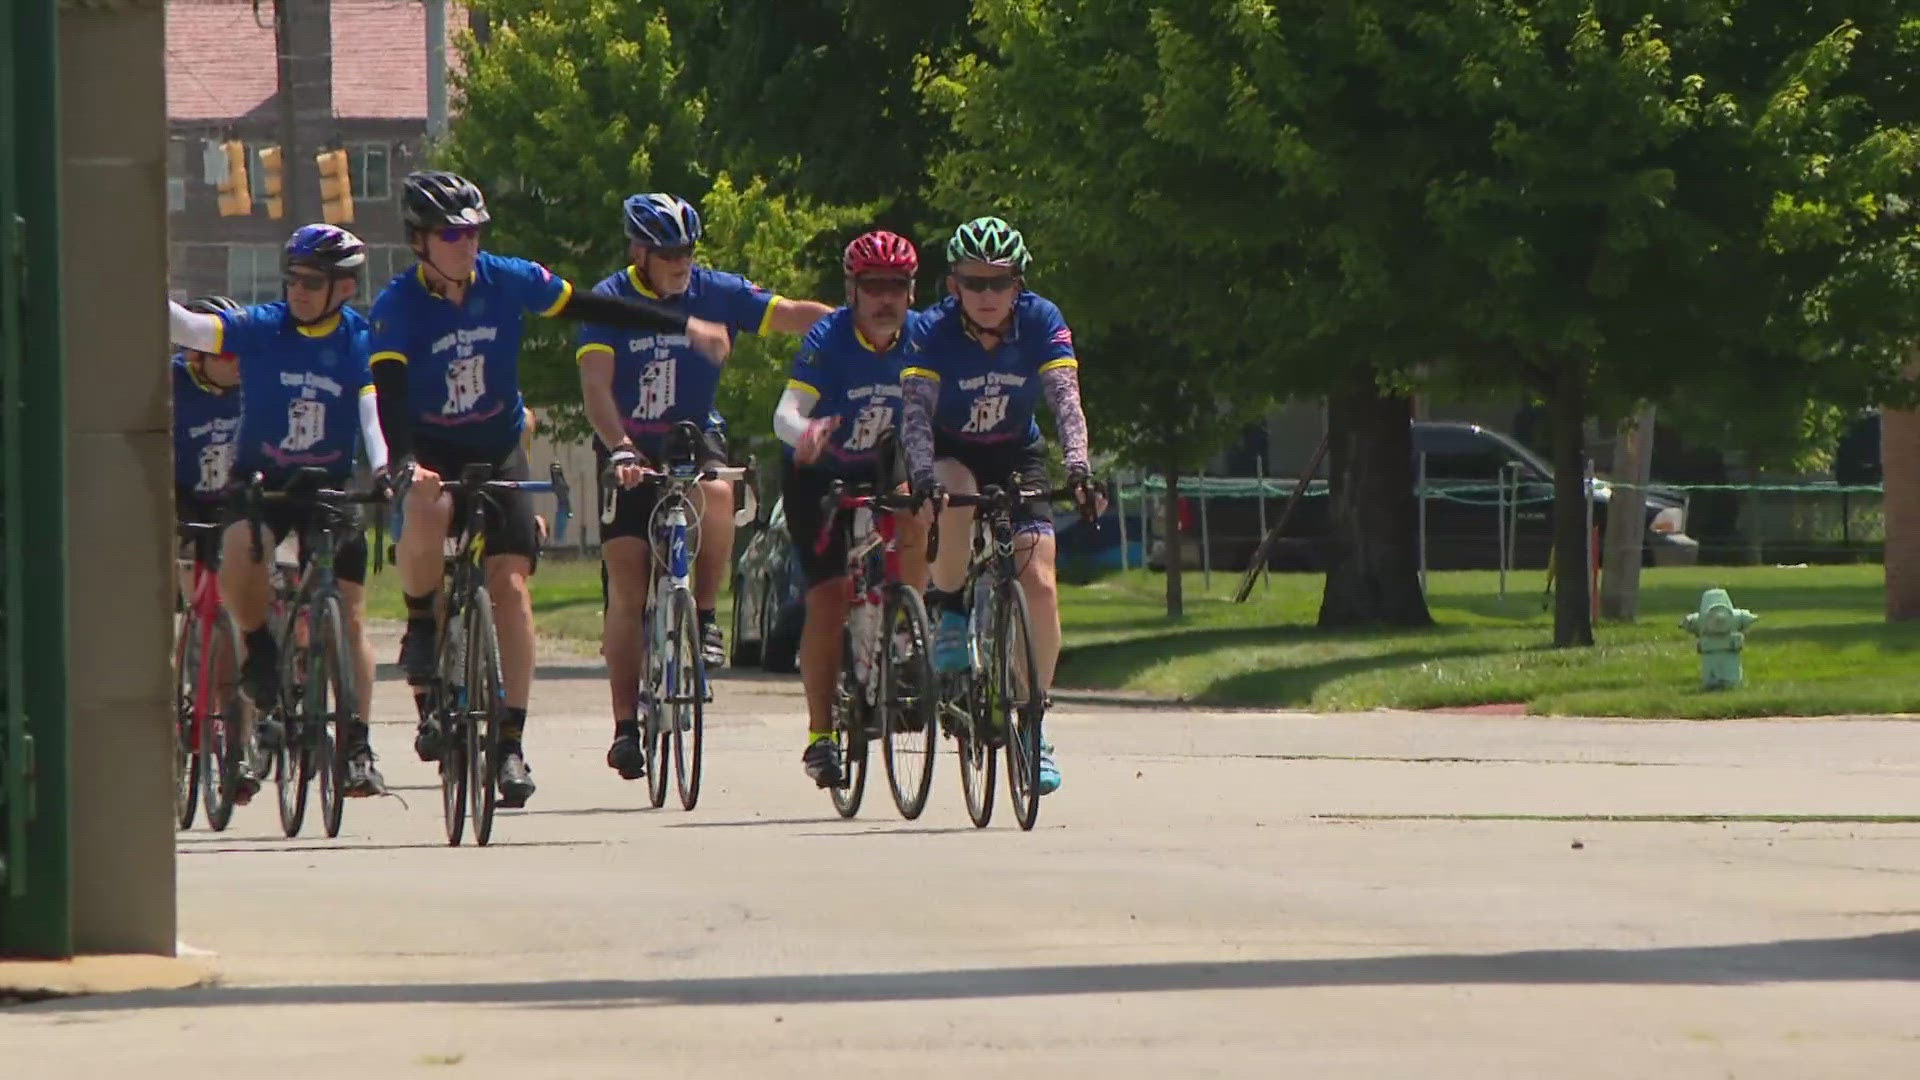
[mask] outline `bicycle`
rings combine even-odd
[[[505,704],[492,602],[485,585],[485,542],[487,513],[500,513],[491,496],[501,492],[554,493],[559,503],[553,535],[556,542],[563,537],[570,514],[569,489],[559,464],[552,464],[549,481],[512,481],[492,479],[489,463],[468,464],[458,480],[442,479],[441,489],[455,496],[469,495],[465,514],[447,540],[442,607],[438,611],[436,674],[428,685],[416,688],[422,717],[436,726],[441,747],[439,770],[445,829],[449,847],[461,844],[470,812],[475,845],[489,845],[496,807],[497,751]],[[400,510],[412,481],[409,473],[397,478],[394,489],[394,536],[397,542],[405,522]]]
[[[270,626],[280,647],[280,698],[269,711],[280,725],[271,753],[283,834],[292,839],[303,829],[311,784],[317,774],[323,827],[328,838],[338,837],[343,822],[345,777],[350,739],[360,721],[351,650],[348,645],[334,565],[339,533],[356,526],[350,506],[386,502],[384,491],[354,492],[317,486],[331,479],[326,469],[298,469],[284,491],[264,491],[262,474],[253,473],[240,495],[251,534],[251,551],[256,562],[264,559],[261,512],[267,503],[310,505],[318,512],[300,533],[305,562],[282,610],[270,614]]]
[[[182,539],[194,546],[191,589],[176,640],[176,669],[175,810],[179,829],[192,828],[198,803],[204,803],[208,826],[215,831],[227,829],[236,801],[240,766],[249,751],[244,744],[244,699],[239,686],[239,633],[220,597],[216,567],[221,524],[183,523],[178,530]]]
[[[949,676],[940,706],[945,734],[956,739],[966,808],[975,827],[985,827],[991,821],[997,749],[1006,749],[1008,794],[1021,830],[1032,830],[1038,818],[1040,750],[1046,701],[1044,690],[1034,685],[1037,664],[1025,591],[1020,583],[1014,548],[1013,510],[1024,503],[1076,498],[1074,489],[1007,489],[988,484],[978,495],[954,494],[945,497],[946,506],[974,507],[970,563],[961,595],[972,597],[968,619],[969,669]]]
[[[692,561],[698,550],[698,520],[688,493],[696,484],[709,480],[748,481],[745,508],[735,513],[736,526],[752,520],[756,513],[752,466],[701,468],[697,460],[698,429],[684,420],[677,426],[673,445],[679,448],[664,470],[644,469],[642,482],[659,488],[648,530],[654,572],[646,607],[644,640],[647,662],[642,708],[642,744],[649,759],[648,794],[652,808],[664,806],[666,795],[665,761],[670,742],[677,790],[682,809],[692,811],[697,804],[703,768],[704,706],[711,698],[691,577]],[[602,524],[613,523],[619,490],[612,465],[603,472]],[[672,722],[664,722],[661,713],[670,709]]]
[[[891,793],[902,818],[914,821],[925,808],[930,790],[937,740],[934,734],[938,693],[932,666],[928,617],[920,591],[902,580],[896,512],[918,510],[919,499],[897,494],[848,493],[846,481],[835,479],[822,500],[823,524],[814,549],[822,554],[830,547],[839,515],[852,510],[847,558],[850,607],[843,633],[841,672],[834,693],[833,736],[843,764],[841,783],[829,789],[834,806],[844,819],[857,815],[865,789],[869,741],[881,738]]]

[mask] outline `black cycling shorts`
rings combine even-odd
[[[291,533],[299,536],[299,564],[304,570],[309,558],[307,534],[325,508],[309,504],[272,503],[261,506],[263,562],[271,567],[274,549]],[[369,551],[364,529],[358,526],[356,509],[348,506],[346,513],[355,526],[338,534],[335,545],[334,574],[341,581],[364,586],[367,575]],[[228,524],[246,519],[237,510],[227,513]]]
[[[996,485],[1006,488],[1012,483],[1022,480],[1049,486],[1046,464],[1046,443],[1044,437],[1025,443],[1015,441],[987,444],[967,442],[936,431],[935,444],[935,459],[952,459],[967,468],[981,487]],[[1052,532],[1051,506],[1044,499],[1021,502],[1012,510],[1011,519],[1016,531]]]
[[[413,452],[419,465],[438,474],[446,482],[458,481],[469,464],[487,464],[489,480],[527,481],[532,478],[527,456],[518,443],[504,453],[490,453],[416,435]],[[485,555],[524,555],[537,567],[539,543],[531,494],[522,490],[493,491],[487,495],[491,508],[486,512]],[[455,496],[449,532],[456,535],[469,513],[468,496]]]
[[[816,544],[824,520],[822,502],[834,479],[844,479],[851,485],[873,483],[878,477],[843,476],[816,467],[800,466],[789,457],[784,457],[781,490],[786,526],[809,589],[846,576],[848,543],[852,524],[850,513],[841,515],[826,550],[817,553]]]
[[[621,490],[607,483],[605,476],[609,455],[603,444],[596,437],[594,444],[596,456],[597,506],[603,515],[610,495],[615,501],[613,522],[600,521],[600,537],[602,544],[611,539],[632,537],[650,542],[648,526],[657,502],[658,484],[647,484],[631,489]],[[702,469],[728,466],[728,448],[724,433],[709,428],[701,433],[698,460]],[[658,468],[661,462],[650,462],[651,467]]]

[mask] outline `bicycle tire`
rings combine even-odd
[[[314,654],[319,663],[309,666],[309,696],[317,703],[312,716],[320,726],[313,752],[320,781],[319,788],[322,822],[326,837],[337,838],[342,827],[345,801],[346,764],[355,700],[342,614],[337,597],[327,596],[319,610],[319,637]]]
[[[671,739],[676,787],[683,810],[692,811],[697,804],[701,779],[706,678],[700,626],[691,592],[677,589],[673,594],[673,631],[669,636],[670,651],[667,672],[670,698],[667,731]],[[664,771],[665,761],[658,765]]]
[[[884,754],[889,785],[897,809],[905,820],[918,819],[929,797],[939,739],[937,721],[938,693],[930,655],[930,635],[925,607],[917,589],[897,582],[887,587],[879,655],[878,694]],[[905,655],[900,654],[904,637]]]
[[[668,787],[667,769],[670,743],[666,720],[665,681],[667,643],[654,639],[652,620],[663,617],[664,594],[655,578],[654,602],[649,604],[642,618],[641,633],[646,646],[646,665],[645,678],[650,708],[643,703],[643,748],[648,761],[647,791],[650,807],[657,810],[665,804]]]
[[[464,838],[468,796],[468,775],[464,732],[460,723],[452,719],[453,711],[445,705],[445,692],[441,688],[429,692],[429,715],[434,715],[440,727],[441,751],[438,766],[442,799],[444,828],[448,846],[459,846]]]
[[[1030,831],[1036,823],[1039,803],[1039,757],[1041,738],[1042,707],[1037,684],[1037,659],[1031,633],[1031,622],[1023,587],[1015,580],[1003,580],[996,589],[993,660],[996,700],[994,721],[1003,726],[1008,792],[1017,822],[1023,831]]]
[[[467,720],[465,738],[468,771],[467,788],[474,843],[483,847],[490,843],[497,804],[498,746],[504,707],[500,660],[490,597],[484,587],[475,587],[467,606],[466,662]]]
[[[174,745],[174,764],[176,825],[179,830],[189,830],[195,821],[199,806],[201,760],[196,737],[196,721],[198,674],[198,619],[190,605],[182,621],[175,649],[176,684],[176,723]]]
[[[964,801],[970,821],[977,828],[985,828],[991,821],[994,803],[998,756],[990,741],[982,736],[983,725],[977,695],[969,689],[968,718],[955,732]]]
[[[841,761],[842,783],[829,789],[834,807],[841,817],[849,819],[857,815],[862,802],[867,776],[868,739],[863,690],[857,678],[851,627],[843,627],[841,671],[835,692],[833,711],[833,737]]]
[[[202,768],[201,791],[207,824],[213,831],[224,831],[230,823],[234,808],[240,766],[245,762],[247,750],[243,743],[243,714],[239,684],[240,650],[238,631],[224,606],[216,615],[208,642],[213,654],[206,664],[215,691],[209,694],[209,714],[202,728]]]
[[[300,701],[304,680],[295,680],[297,629],[306,616],[307,604],[292,605],[280,638],[282,662],[281,696],[274,707],[281,720],[283,735],[280,749],[276,753],[275,766],[283,834],[290,838],[296,837],[303,827],[309,796],[308,786],[312,778],[312,763],[309,747],[312,738],[306,719],[295,705]]]

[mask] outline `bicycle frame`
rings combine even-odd
[[[853,624],[856,611],[885,602],[874,595],[876,587],[902,583],[904,577],[898,544],[899,523],[893,511],[914,509],[910,496],[847,495],[843,481],[835,480],[824,500],[829,509],[816,544],[816,553],[822,553],[830,546],[839,513],[869,511],[869,523],[864,533],[860,528],[857,512],[851,524],[846,563],[849,598],[848,624]],[[854,643],[864,654],[865,664],[855,669],[863,673],[861,681],[869,705],[873,704],[878,690],[875,681],[882,635],[876,633]],[[869,580],[870,558],[877,548],[881,554],[881,573],[878,580]],[[877,625],[878,611],[872,624]]]
[[[190,751],[197,754],[204,752],[206,744],[205,724],[212,711],[209,704],[212,678],[213,637],[222,605],[217,572],[201,555],[200,547],[196,543],[192,574],[192,592],[188,606],[194,631],[198,634],[198,669],[190,728]],[[215,718],[215,723],[221,724],[223,734],[225,720],[223,716]]]

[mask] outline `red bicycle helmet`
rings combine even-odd
[[[905,238],[894,233],[878,230],[863,234],[852,241],[845,250],[843,264],[846,276],[852,278],[868,272],[891,271],[911,278],[917,273],[918,263],[917,254],[913,244]]]

